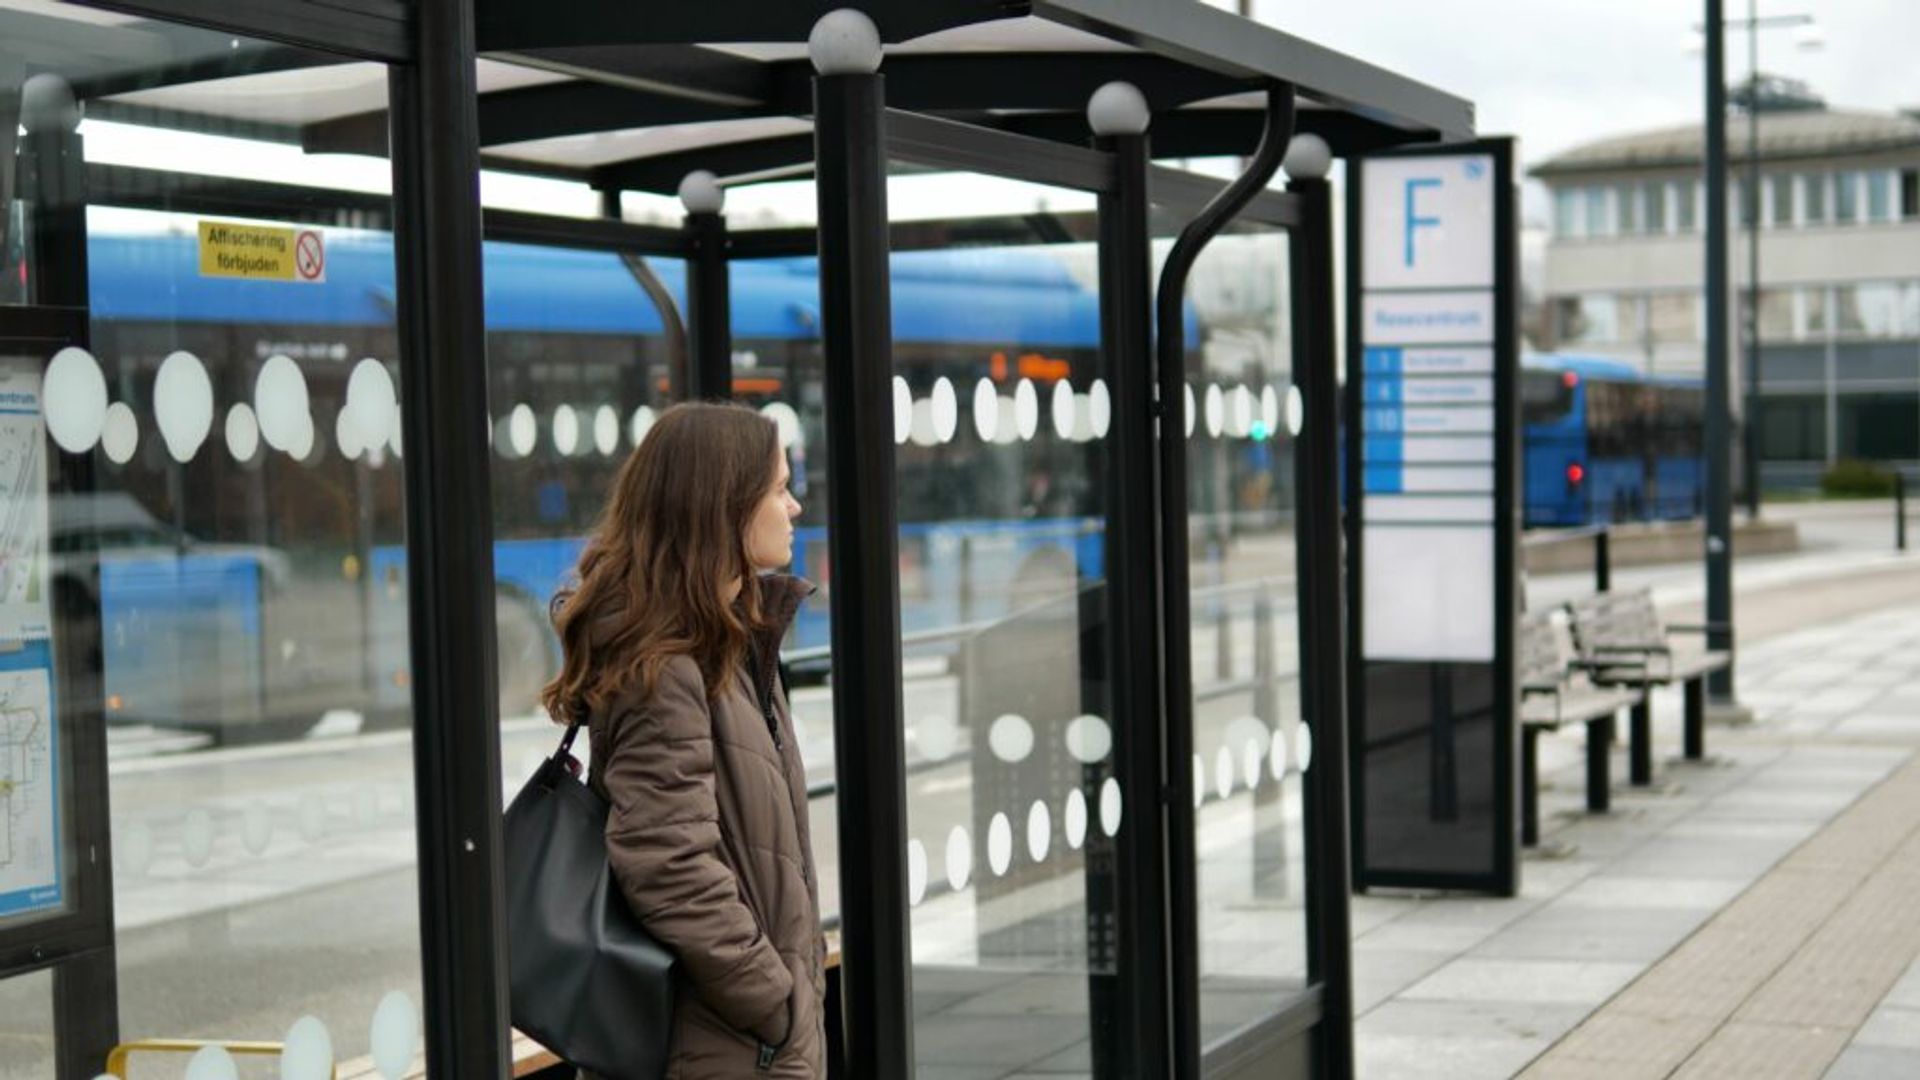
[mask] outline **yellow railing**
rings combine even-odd
[[[211,1046],[217,1046],[236,1056],[278,1056],[283,1051],[283,1044],[274,1042],[170,1039],[148,1039],[124,1043],[114,1047],[107,1059],[105,1073],[121,1080],[127,1080],[127,1061],[134,1053],[155,1053],[192,1054]],[[337,1068],[334,1073],[337,1079]]]

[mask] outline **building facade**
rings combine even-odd
[[[1747,116],[1729,123],[1732,303],[1735,386],[1744,395],[1750,237],[1759,244],[1760,452],[1763,482],[1770,487],[1808,486],[1837,460],[1860,459],[1912,468],[1920,459],[1920,111],[1874,113],[1834,109],[1797,89],[1763,82],[1758,98],[1758,228],[1749,228]],[[1551,192],[1552,223],[1545,261],[1548,345],[1555,350],[1614,357],[1654,375],[1701,375],[1705,342],[1703,126],[1691,125],[1610,137],[1563,153],[1531,171]]]

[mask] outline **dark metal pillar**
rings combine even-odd
[[[1348,903],[1351,890],[1346,689],[1339,450],[1341,404],[1336,378],[1339,362],[1334,335],[1336,282],[1333,254],[1333,208],[1330,184],[1324,179],[1289,179],[1288,190],[1301,200],[1301,224],[1289,235],[1294,383],[1301,396],[1304,423],[1296,438],[1296,570],[1303,720],[1312,724],[1315,766],[1304,775],[1309,981],[1321,986],[1320,1076],[1351,1077],[1354,1069],[1351,934]]]
[[[1724,0],[1705,0],[1706,90],[1705,209],[1706,373],[1705,434],[1707,465],[1705,550],[1708,648],[1730,651],[1733,647],[1731,451],[1728,286],[1728,251],[1725,64],[1724,59]],[[1710,676],[1709,689],[1715,704],[1733,705],[1733,667],[1732,663]]]
[[[835,668],[834,714],[842,908],[842,972],[848,1066],[860,1080],[887,1080],[914,1075],[909,924],[905,861],[906,836],[892,393],[891,319],[882,76],[856,72],[817,75],[814,84],[820,280],[828,439],[830,560],[834,584],[831,639]]]
[[[1159,583],[1155,546],[1158,507],[1155,500],[1150,224],[1148,195],[1149,141],[1144,132],[1096,137],[1094,147],[1113,155],[1115,187],[1098,198],[1102,340],[1112,386],[1111,456],[1104,471],[1107,515],[1105,526],[1111,719],[1118,737],[1117,776],[1133,811],[1119,836],[1116,999],[1108,1016],[1095,1009],[1094,1075],[1104,1078],[1164,1075],[1169,1050],[1166,899],[1166,825],[1151,796],[1163,786],[1162,738],[1156,703],[1161,700]],[[1170,508],[1185,524],[1185,507]]]
[[[1163,265],[1156,296],[1156,378],[1160,433],[1158,441],[1161,493],[1160,540],[1166,780],[1162,801],[1167,839],[1170,976],[1173,988],[1173,1076],[1199,1076],[1202,1050],[1199,1011],[1197,851],[1192,772],[1187,764],[1193,756],[1191,647],[1190,558],[1186,440],[1179,414],[1186,391],[1186,347],[1183,314],[1188,273],[1204,247],[1276,173],[1293,131],[1295,100],[1290,84],[1270,84],[1262,141],[1244,173],[1212,200],[1183,231]]]
[[[688,250],[687,285],[692,379],[689,397],[693,400],[720,400],[732,397],[732,357],[730,327],[728,232],[724,216],[718,212],[691,212],[686,215],[684,228]]]
[[[429,1071],[435,1076],[500,1077],[510,1072],[498,734],[488,417],[486,395],[473,10],[471,0],[422,0],[413,6],[417,63],[390,69],[395,239],[407,528],[421,944],[426,1050]]]
[[[1757,0],[1748,0],[1748,30],[1749,79],[1747,94],[1748,145],[1746,215],[1748,246],[1747,306],[1745,315],[1746,335],[1743,425],[1744,490],[1747,516],[1753,520],[1760,514],[1760,317],[1759,261],[1761,190],[1760,153],[1758,134]],[[1723,33],[1723,28],[1714,28],[1713,33]]]

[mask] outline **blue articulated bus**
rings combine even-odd
[[[138,555],[108,551],[100,587],[111,716],[210,729],[225,740],[295,735],[331,709],[390,714],[408,702],[404,525],[398,439],[347,457],[332,438],[352,367],[371,356],[398,374],[391,241],[383,232],[329,231],[324,282],[301,284],[201,276],[192,222],[145,232],[96,231],[89,241],[94,346],[115,400],[127,402],[147,430],[132,460],[103,467],[102,484],[145,531]],[[1098,383],[1099,304],[1088,261],[1043,247],[896,253],[892,286],[898,416],[866,419],[897,427],[903,631],[911,632],[989,620],[1030,599],[1102,574],[1096,479],[1107,389]],[[526,711],[558,662],[545,608],[571,569],[621,461],[669,398],[675,364],[667,317],[685,306],[685,267],[679,260],[489,242],[484,246],[488,356],[474,359],[474,377],[487,379],[495,452],[491,463],[503,710]],[[817,264],[811,257],[736,262],[732,268],[735,398],[781,421],[804,514],[797,531],[795,570],[823,586],[788,642],[795,650],[825,647],[831,587],[824,528],[827,497]],[[301,367],[316,439],[304,460],[267,448],[242,461],[222,439],[221,416],[252,401],[262,363],[286,356]],[[212,380],[217,411],[213,437],[186,465],[172,463],[152,428],[154,371],[176,349],[199,356]],[[243,692],[190,693],[180,685],[180,641],[196,617],[216,618],[225,633],[202,649]],[[124,558],[140,562],[139,581],[155,582],[154,560],[172,567],[171,588],[138,587],[111,566]],[[1204,459],[1231,471],[1254,458],[1224,452]],[[1187,340],[1200,341],[1198,317],[1188,308]]]
[[[1604,359],[1551,355],[1530,359],[1521,376],[1524,453],[1524,523],[1529,527],[1579,526],[1633,520],[1685,519],[1700,514],[1704,481],[1702,438],[1703,391],[1699,380],[1645,376],[1623,363]]]

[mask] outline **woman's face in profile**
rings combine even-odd
[[[792,562],[793,521],[801,512],[801,506],[789,492],[790,472],[785,453],[776,450],[776,473],[774,483],[762,497],[749,520],[744,546],[755,571],[775,570]]]

